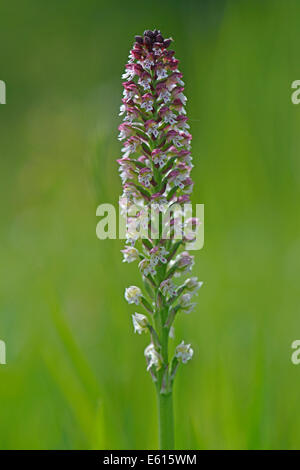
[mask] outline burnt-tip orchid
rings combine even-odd
[[[174,336],[174,320],[181,312],[188,313],[195,307],[192,298],[202,285],[195,276],[182,281],[183,276],[190,273],[194,264],[194,257],[188,253],[188,244],[194,240],[193,231],[199,222],[195,217],[183,222],[180,216],[181,208],[189,202],[194,183],[190,176],[192,168],[191,137],[185,107],[187,99],[184,93],[184,84],[174,51],[169,48],[173,40],[164,38],[159,30],[146,30],[142,36],[136,36],[123,76],[123,97],[120,112],[124,122],[119,126],[119,139],[122,143],[122,158],[117,159],[124,192],[120,199],[121,212],[126,215],[126,247],[122,250],[124,263],[138,261],[144,288],[132,286],[125,289],[125,298],[129,304],[136,304],[145,309],[145,314],[136,313],[132,315],[134,331],[140,334],[144,332],[150,334],[150,343],[144,351],[148,369],[156,386],[158,399],[161,449],[174,449],[172,397],[173,380],[180,363],[185,364],[193,357],[193,349],[182,341],[177,347],[173,346],[173,357],[169,355],[169,338]],[[168,226],[162,221],[164,215],[170,213]],[[185,229],[190,226],[190,233]]]

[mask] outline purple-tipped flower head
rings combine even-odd
[[[176,187],[173,191],[179,201],[185,201],[192,187],[192,182],[190,178],[191,162],[191,136],[188,132],[188,126],[185,108],[186,100],[182,75],[178,69],[178,61],[174,56],[174,51],[168,49],[172,41],[171,37],[166,40],[158,30],[146,30],[142,36],[136,36],[134,45],[129,54],[129,60],[123,78],[124,91],[120,115],[124,115],[124,122],[119,127],[119,138],[123,143],[123,159],[117,161],[121,166],[122,184],[130,183],[141,199],[148,202],[147,194],[151,195],[159,193],[162,198],[167,197],[172,188]]]

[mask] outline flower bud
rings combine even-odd
[[[130,263],[138,259],[139,259],[139,253],[137,249],[133,247],[127,247],[124,249],[120,251],[122,252],[124,257],[123,262],[125,262]]]
[[[166,39],[165,38],[164,42],[163,42],[165,47],[168,48],[172,41],[172,39],[170,38]]]
[[[146,357],[147,365],[147,369],[148,371],[153,367],[151,366],[155,366],[156,370],[160,369],[162,364],[162,360],[160,354],[157,352],[153,343],[150,343],[146,348],[144,352],[145,357]]]
[[[189,294],[183,294],[180,298],[178,304],[184,312],[185,313],[190,313],[193,311],[197,304],[193,302],[191,302],[193,295],[192,293],[187,293]]]
[[[190,344],[185,344],[183,340],[176,348],[175,352],[175,356],[177,359],[183,363],[187,363],[192,357],[194,352]]]
[[[180,302],[181,307],[183,307],[183,308],[189,305],[191,300],[192,296],[189,292],[188,294],[183,294],[180,299],[179,304]]]
[[[191,255],[187,252],[183,252],[178,256],[177,263],[177,267],[185,273],[191,271],[191,269],[194,264],[194,256]]]
[[[142,332],[146,332],[148,329],[148,320],[146,316],[142,314],[136,313],[132,315],[132,319],[135,333],[138,332],[140,335]]]
[[[196,303],[191,303],[192,293],[186,293],[188,294],[184,294],[180,297],[179,304],[182,310],[184,310],[184,312],[188,314],[189,313],[193,310],[196,305]]]
[[[200,289],[202,287],[203,283],[202,281],[199,282],[197,277],[194,277],[187,279],[184,284],[187,290],[193,293],[194,293]]]
[[[142,294],[141,289],[135,286],[131,286],[125,289],[125,298],[129,304],[130,304],[134,303],[138,305],[140,302],[140,301]]]

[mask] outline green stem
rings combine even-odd
[[[173,401],[172,392],[165,394],[160,393],[160,389],[157,389],[158,410],[159,428],[159,434],[160,450],[174,450],[174,430],[173,407]]]
[[[158,412],[159,428],[159,442],[161,450],[170,450],[174,449],[174,428],[173,405],[172,386],[169,380],[168,347],[169,333],[169,329],[163,326],[165,322],[167,313],[163,308],[160,312],[160,327],[161,349],[161,353],[163,360],[163,366],[159,372],[158,376],[157,391]]]

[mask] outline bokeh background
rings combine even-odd
[[[177,447],[181,449],[262,449],[300,448],[300,419],[299,408],[300,368],[291,363],[291,341],[300,338],[299,294],[300,240],[299,208],[300,158],[300,108],[291,102],[291,82],[299,78],[300,3],[295,0],[195,1],[116,1],[82,0],[22,1],[1,1],[0,55],[1,77],[7,83],[7,105],[0,105],[0,278],[0,338],[7,344],[7,365],[0,365],[0,449],[155,449],[157,445],[157,423],[154,387],[146,371],[143,354],[148,338],[133,335],[130,316],[133,310],[123,299],[124,287],[140,283],[137,266],[121,264],[121,241],[96,239],[96,206],[105,201],[116,205],[121,188],[115,160],[120,154],[120,144],[117,140],[118,112],[122,93],[121,76],[134,35],[155,27],[175,39],[174,47],[184,75],[193,142],[195,188],[192,202],[205,204],[205,247],[196,254],[195,274],[206,283],[199,293],[197,309],[189,316],[177,318],[176,343],[183,338],[195,348],[195,358],[179,372],[175,388],[175,404]]]

